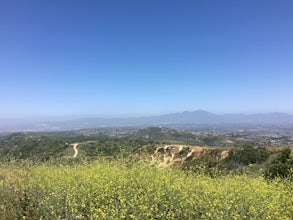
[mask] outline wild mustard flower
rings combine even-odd
[[[293,188],[292,184],[278,180],[267,182],[261,177],[252,177],[244,175],[235,176],[230,175],[213,178],[200,174],[186,173],[178,169],[162,168],[139,164],[126,164],[120,161],[108,161],[102,160],[91,163],[68,165],[44,163],[36,165],[29,165],[29,171],[22,167],[16,166],[6,167],[0,170],[1,181],[0,208],[2,216],[16,219],[20,218],[35,219],[124,219],[221,219],[293,219],[293,201],[292,194]],[[22,214],[25,208],[26,215]]]

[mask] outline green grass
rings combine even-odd
[[[77,162],[47,162],[39,163],[28,161],[0,164],[0,211],[2,219],[138,219],[293,219],[293,184],[284,180],[275,180],[268,182],[262,176],[234,175],[229,175],[212,178],[202,174],[189,173],[180,169],[162,168],[119,160],[120,161],[107,160],[102,158],[94,162],[81,161]]]

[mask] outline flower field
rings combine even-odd
[[[94,162],[62,163],[51,162],[35,163],[28,161],[16,163],[6,163],[0,164],[0,207],[1,219],[293,219],[293,184],[284,180],[275,180],[268,182],[262,176],[255,177],[244,175],[229,175],[212,178],[202,174],[189,173],[179,169],[163,168],[135,163],[127,163],[120,161],[112,161],[103,159]]]

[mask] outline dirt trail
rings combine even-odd
[[[72,146],[74,150],[74,155],[72,156],[65,156],[65,158],[76,158],[78,156],[79,152],[77,148],[78,145],[85,143],[96,143],[96,141],[87,141],[83,142],[77,142],[69,144],[69,146]]]
[[[75,152],[73,156],[72,157],[72,158],[76,158],[78,154],[78,151],[77,146],[81,143],[72,143],[74,144],[70,144],[72,145]]]

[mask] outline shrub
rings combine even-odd
[[[264,148],[260,147],[255,148],[251,146],[245,146],[242,148],[236,148],[232,149],[229,153],[229,155],[225,160],[225,161],[230,169],[237,168],[242,166],[246,166],[250,164],[261,163],[267,160],[269,156],[269,152]]]
[[[274,160],[269,164],[268,164],[264,174],[266,179],[281,178],[288,178],[292,180],[293,180],[293,158],[291,155],[291,151],[288,147],[280,152],[276,159]]]

